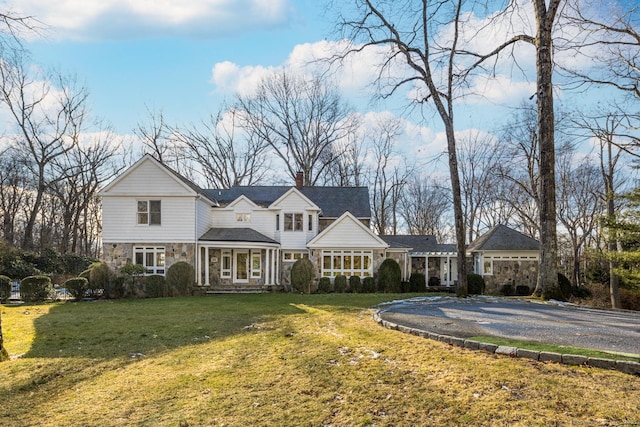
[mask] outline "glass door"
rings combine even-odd
[[[235,272],[234,277],[234,282],[241,283],[248,283],[249,255],[248,251],[235,251],[235,262],[234,268]]]

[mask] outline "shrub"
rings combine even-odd
[[[80,255],[72,253],[66,253],[60,256],[60,263],[61,263],[63,272],[69,274],[74,275],[78,275],[86,269],[97,260]]]
[[[125,278],[123,282],[124,292],[123,290],[124,297],[128,297],[139,298],[144,297],[144,287],[143,278],[146,271],[145,266],[138,264],[126,263],[120,270],[120,272]]]
[[[332,292],[331,279],[328,277],[322,277],[319,279],[318,288],[318,292],[321,293],[330,293]]]
[[[512,284],[508,283],[502,285],[499,290],[499,293],[505,296],[510,296],[514,295],[514,288]]]
[[[562,296],[564,300],[568,300],[570,298],[571,294],[572,285],[570,281],[564,274],[560,273],[558,273],[558,281],[561,293]]]
[[[485,280],[480,274],[471,273],[466,276],[467,278],[468,294],[475,295],[480,295],[484,293],[485,287]]]
[[[108,298],[110,298],[110,283],[112,272],[107,264],[101,262],[97,263],[93,263],[89,268],[89,289],[94,297],[102,293],[104,295]]]
[[[9,277],[2,275],[0,275],[0,301],[3,302],[8,300],[11,296],[12,281]]]
[[[409,280],[410,284],[410,292],[426,292],[427,288],[426,287],[426,276],[422,273],[412,273]]]
[[[437,277],[433,276],[435,277],[430,277],[428,282],[428,286],[433,287],[437,287],[441,285],[441,281],[439,277]]]
[[[38,276],[29,276],[23,279],[20,283],[20,288],[21,299],[26,302],[36,302],[43,301],[48,298],[51,290],[51,279],[47,276],[40,275]]]
[[[86,294],[86,293],[89,288],[89,283],[87,279],[82,277],[78,277],[69,279],[64,282],[64,286],[71,295],[77,301],[81,300]]]
[[[401,291],[401,270],[399,264],[394,259],[388,258],[381,263],[378,272],[378,287],[382,292],[389,293],[397,293]]]
[[[520,296],[527,296],[531,295],[532,291],[529,286],[525,285],[517,285],[515,289],[515,295]]]
[[[315,276],[314,266],[308,258],[301,258],[294,263],[291,269],[291,283],[292,287],[296,292],[307,293],[311,293],[311,283]]]
[[[348,282],[346,276],[342,275],[339,275],[334,277],[334,289],[336,293],[345,293],[347,290],[348,286]]]
[[[588,298],[592,296],[590,289],[584,286],[578,286],[580,285],[576,286],[572,286],[571,290],[571,294],[575,297],[580,298]]]
[[[127,277],[123,275],[117,275],[119,276],[114,276],[110,282],[110,286],[108,296],[108,298],[124,298],[126,294],[127,284],[126,286]]]
[[[168,289],[168,296],[182,296],[189,295],[191,288],[195,282],[195,270],[192,265],[184,261],[180,261],[173,264],[167,269],[166,276],[166,282]]]
[[[360,277],[361,276],[351,276],[349,279],[349,286],[350,292],[357,293],[362,293],[362,281]]]
[[[168,296],[168,290],[166,282],[164,276],[158,275],[150,275],[145,277],[145,296],[151,298],[159,298]]]
[[[375,279],[372,277],[365,277],[363,280],[363,293],[375,293],[376,291],[376,286]]]
[[[400,292],[403,293],[409,293],[411,290],[411,283],[408,281],[401,281]]]

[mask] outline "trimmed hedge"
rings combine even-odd
[[[410,292],[423,293],[427,291],[426,278],[423,273],[412,273],[409,279],[410,285]]]
[[[330,293],[332,292],[332,288],[331,279],[328,277],[322,277],[319,279],[318,286],[318,293]]]
[[[376,286],[375,279],[372,277],[365,277],[363,280],[363,293],[375,293],[376,291]]]
[[[168,288],[164,276],[158,275],[150,275],[145,277],[145,296],[149,298],[160,298],[168,296]]]
[[[173,297],[176,296],[183,296],[190,295],[191,288],[195,282],[195,270],[192,265],[184,261],[180,261],[171,265],[167,270],[165,279],[168,289],[168,295]]]
[[[89,268],[89,282],[88,286],[90,291],[93,296],[97,296],[101,294],[110,299],[111,290],[110,288],[112,273],[108,265],[104,263],[100,262],[98,263],[93,263]]]
[[[0,302],[2,302],[6,301],[11,297],[11,293],[12,281],[8,276],[0,275]]]
[[[77,301],[81,300],[86,294],[86,293],[89,288],[89,282],[86,278],[82,277],[78,277],[69,279],[64,282],[64,286],[71,295]]]
[[[471,273],[467,275],[467,279],[468,293],[471,295],[479,295],[484,294],[485,286],[485,280],[480,274]]]
[[[29,276],[23,279],[20,283],[20,291],[21,299],[26,302],[39,302],[43,301],[49,297],[51,289],[51,279],[47,276],[39,275],[37,276]]]
[[[342,275],[339,275],[334,277],[334,289],[336,293],[344,293],[347,291],[348,287],[348,281],[346,276]]]
[[[388,258],[381,263],[378,272],[378,288],[381,292],[388,293],[399,293],[401,290],[401,270],[399,264],[394,259]]]
[[[307,258],[301,258],[294,263],[291,269],[291,284],[293,289],[297,292],[306,293],[310,293],[311,289],[311,283],[315,276],[315,271],[312,262]]]
[[[349,279],[349,288],[350,292],[355,293],[362,293],[362,279],[358,276],[351,276]]]

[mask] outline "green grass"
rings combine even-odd
[[[382,328],[373,321],[371,306],[400,296],[394,295],[314,295],[266,294],[118,301],[74,302],[27,306],[0,306],[7,350],[14,359],[0,364],[0,426],[242,426],[475,425],[508,426],[553,425],[632,425],[640,423],[638,378],[613,371],[516,359],[472,351]]]
[[[603,358],[615,360],[625,360],[629,361],[640,362],[640,355],[596,350],[576,347],[552,344],[547,344],[538,342],[512,339],[488,336],[476,336],[468,339],[483,342],[490,343],[502,346],[509,346],[536,351],[552,352],[562,354],[571,354],[597,358]]]

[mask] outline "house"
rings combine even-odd
[[[112,268],[117,270],[128,263],[142,264],[148,273],[163,275],[174,262],[186,261],[195,267],[197,284],[205,290],[227,291],[254,290],[270,287],[290,287],[290,268],[299,258],[308,257],[317,269],[316,277],[334,277],[338,275],[373,277],[384,259],[393,258],[400,263],[405,281],[414,272],[424,273],[429,283],[453,287],[457,280],[457,262],[455,245],[438,243],[434,236],[378,236],[372,232],[368,189],[364,187],[303,187],[303,178],[299,173],[293,186],[239,186],[228,189],[202,189],[148,154],[138,161],[101,190],[103,217],[103,259]],[[503,234],[492,232],[474,243],[472,255],[476,257],[485,277],[496,275],[495,280],[504,280],[509,268],[501,264],[502,260],[530,261],[527,244],[522,251],[504,247],[496,251],[493,247],[495,239]],[[518,270],[519,277],[526,277]]]
[[[302,176],[297,176],[296,185],[239,187],[224,189],[204,190],[147,154],[100,191],[103,207],[103,259],[115,270],[128,263],[143,264],[149,274],[165,274],[168,267],[176,261],[187,261],[195,267],[199,286],[226,289],[255,288],[266,286],[288,286],[289,271],[294,262],[302,257],[309,257],[317,267],[319,276],[372,276],[386,255],[389,245],[371,231],[369,197],[367,187],[302,187]]]
[[[484,277],[486,289],[490,291],[499,290],[500,286],[507,284],[528,286],[531,291],[535,288],[539,263],[539,257],[540,245],[538,241],[504,225],[497,225],[469,244],[467,248],[467,256],[471,258],[474,272]]]

